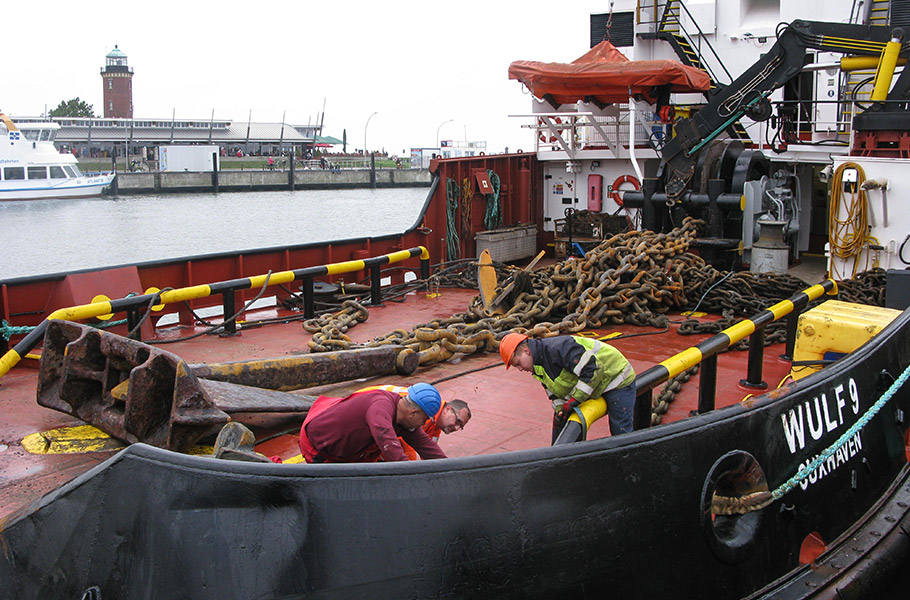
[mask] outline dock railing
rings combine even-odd
[[[224,318],[223,331],[227,334],[236,333],[236,319],[247,307],[238,312],[236,308],[235,293],[243,290],[261,288],[298,281],[303,281],[304,316],[312,319],[315,315],[315,278],[359,271],[369,269],[371,286],[371,306],[381,305],[381,266],[420,257],[420,279],[429,279],[429,252],[423,245],[412,248],[361,260],[353,260],[187,287],[161,291],[156,289],[152,293],[58,309],[49,315],[12,348],[0,358],[0,378],[9,372],[23,357],[43,340],[48,321],[53,319],[70,320],[83,320],[122,312],[126,312],[129,337],[139,340],[143,318],[142,314],[161,306],[221,294]]]

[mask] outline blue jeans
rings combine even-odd
[[[626,386],[612,390],[603,396],[607,405],[611,435],[616,435],[633,431],[633,417],[636,398],[636,387],[634,381]]]

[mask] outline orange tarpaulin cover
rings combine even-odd
[[[652,96],[651,87],[669,84],[672,92],[706,92],[710,86],[709,76],[704,71],[670,60],[630,61],[608,41],[603,41],[572,63],[545,63],[533,61],[513,61],[509,68],[509,78],[519,80],[537,97],[542,99],[549,93],[558,104],[568,104],[591,97],[604,104],[628,101],[630,93],[641,95],[653,103],[656,99]]]

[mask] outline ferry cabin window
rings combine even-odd
[[[33,141],[38,141],[40,132],[40,130],[24,130],[22,132],[26,139]]]
[[[43,141],[49,141],[51,138],[51,130],[42,130],[41,133],[40,140]]]
[[[54,165],[50,167],[50,179],[65,179],[67,176],[62,167]]]
[[[28,166],[28,180],[47,179],[47,168],[44,166]]]
[[[78,177],[73,167],[68,165],[64,165],[63,167],[69,177],[74,178]]]
[[[4,180],[25,180],[25,171],[24,167],[4,167],[3,172]]]

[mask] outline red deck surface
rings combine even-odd
[[[445,400],[459,398],[468,402],[474,415],[464,431],[441,437],[440,445],[449,456],[485,454],[547,446],[550,442],[552,411],[543,388],[528,374],[504,369],[497,352],[468,356],[458,355],[446,363],[418,369],[409,379],[393,376],[350,382],[326,388],[302,390],[298,393],[342,395],[366,385],[382,383],[410,384],[416,381],[436,382]],[[0,442],[8,447],[0,455],[0,520],[111,456],[114,451],[77,454],[29,454],[20,442],[28,434],[83,423],[70,416],[36,405],[37,370],[22,363],[0,380],[0,414],[4,414]],[[191,363],[213,362],[276,357],[307,351],[309,336],[298,322],[247,329],[235,337],[204,336],[164,347]],[[410,327],[466,310],[476,291],[443,288],[439,297],[411,293],[404,304],[388,301],[383,307],[369,308],[369,319],[346,332],[356,342],[365,342],[396,329]],[[627,356],[638,373],[704,339],[708,336],[680,336],[672,324],[668,332],[609,340]],[[258,451],[288,459],[298,454],[296,439],[303,414],[286,415],[237,415],[237,420],[251,425],[261,442]],[[740,401],[751,392],[738,384],[746,374],[746,352],[731,351],[721,355],[718,362],[717,403],[720,407]],[[684,386],[663,422],[684,418],[697,406],[698,382],[697,376]],[[781,344],[766,348],[764,378],[772,390],[786,376],[790,364],[776,358],[784,351]],[[638,334],[654,331],[650,328],[623,325],[599,331]],[[592,425],[588,438],[610,435],[606,418]],[[276,316],[275,308],[259,313],[247,313],[248,321]],[[185,336],[194,332],[183,328],[169,333],[173,336]],[[681,320],[680,315],[670,315],[671,320]],[[212,443],[213,436],[202,442]]]

